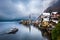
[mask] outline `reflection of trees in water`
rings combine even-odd
[[[29,24],[29,32],[31,32],[31,26]]]
[[[42,34],[42,36],[48,39],[48,40],[52,40],[52,38],[51,33],[50,33],[45,29],[38,28],[38,30],[40,30]],[[36,26],[36,28],[37,28],[37,27]]]
[[[26,26],[29,27],[29,32],[31,32],[31,25],[29,24]]]
[[[52,33],[50,33],[46,30],[42,30],[42,36],[46,37],[48,40],[52,40],[52,39],[51,36],[52,38],[51,34]]]
[[[29,24],[27,25],[23,25],[29,28],[29,32],[31,32],[31,25]]]

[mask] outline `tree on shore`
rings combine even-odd
[[[60,20],[58,23],[52,31],[52,40],[58,40],[59,37],[60,39]]]

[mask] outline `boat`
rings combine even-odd
[[[14,28],[10,29],[10,31],[6,34],[15,34],[18,30],[18,28]]]

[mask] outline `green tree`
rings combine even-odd
[[[57,23],[60,23],[60,19],[59,22]]]
[[[58,23],[52,31],[52,40],[57,40],[57,39],[60,35],[60,20]]]

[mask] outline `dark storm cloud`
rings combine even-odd
[[[15,4],[11,0],[0,0],[0,20],[2,20],[2,19],[13,19],[15,15],[16,16],[15,18],[18,18],[18,16],[17,16],[18,14],[17,13],[21,13],[17,11]],[[17,14],[17,15],[16,14]]]
[[[5,20],[18,19],[24,17],[32,13],[35,14],[40,14],[42,12],[51,5],[51,1],[52,2],[56,2],[56,0],[42,0],[44,1],[40,0],[0,0],[0,20],[4,20],[7,19]],[[54,3],[52,3],[52,4],[53,4]],[[37,12],[37,10],[38,10],[38,11]],[[35,16],[35,15],[34,14],[34,16]]]
[[[60,7],[60,0],[57,1],[59,2],[57,2],[52,6],[59,7]]]

